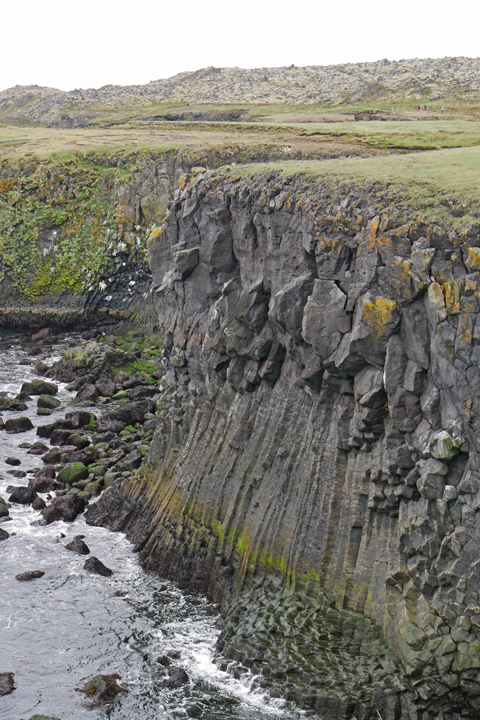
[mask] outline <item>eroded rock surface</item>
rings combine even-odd
[[[158,403],[156,431],[143,477],[110,489],[89,512],[90,521],[125,529],[135,541],[145,566],[219,599],[227,616],[217,650],[241,673],[251,668],[260,683],[327,717],[377,718],[377,709],[384,720],[477,717],[480,710],[480,476],[479,472],[480,242],[478,227],[457,234],[398,213],[396,217],[379,214],[368,197],[350,188],[333,195],[321,184],[307,196],[296,191],[294,182],[270,176],[247,184],[213,180],[196,183],[184,190],[149,246],[155,304],[170,366],[163,396]]]

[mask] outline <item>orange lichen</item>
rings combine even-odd
[[[362,322],[373,330],[373,334],[379,337],[385,332],[386,328],[394,322],[397,303],[393,300],[384,296],[380,296],[375,298],[367,298],[364,303],[363,308]]]

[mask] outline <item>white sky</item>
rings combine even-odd
[[[412,58],[456,56],[480,57],[480,5],[474,0],[443,1],[439,0],[345,0],[324,2],[317,0],[275,0],[168,0],[129,0],[18,0],[3,4],[1,13],[0,68],[0,91],[15,85],[37,84],[67,90],[102,86],[106,84],[141,84],[181,72],[206,67],[273,67],[294,64],[298,66]]]

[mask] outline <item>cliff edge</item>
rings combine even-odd
[[[107,491],[88,514],[90,521],[125,530],[135,542],[144,566],[211,595],[222,604],[225,620],[218,644],[219,661],[237,675],[253,673],[255,683],[327,718],[377,718],[380,711],[383,720],[477,717],[480,710],[480,476],[479,472],[480,238],[478,226],[457,233],[400,212],[379,212],[369,193],[348,184],[332,189],[321,182],[271,175],[236,181],[207,174],[202,181],[186,176],[163,226],[153,231],[148,242],[154,302],[170,365],[147,467],[142,475]]]

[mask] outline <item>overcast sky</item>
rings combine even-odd
[[[480,36],[478,30],[480,6],[468,0],[445,3],[438,0],[402,0],[396,3],[379,0],[347,0],[326,3],[319,0],[297,1],[242,0],[233,3],[222,0],[143,1],[82,0],[78,2],[63,0],[21,0],[3,4],[1,15],[1,37],[0,90],[16,85],[38,84],[67,90],[102,86],[106,84],[139,84],[208,66],[249,68],[258,67],[321,65],[375,60],[456,56],[480,57]]]

